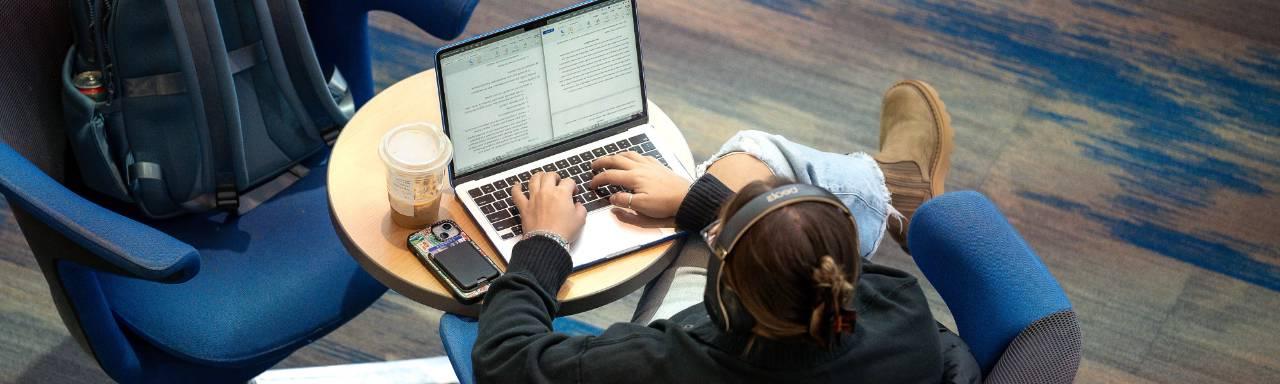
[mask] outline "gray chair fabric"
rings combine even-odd
[[[0,138],[54,179],[62,181],[64,177],[63,168],[66,152],[66,136],[62,119],[59,74],[62,59],[71,43],[67,2],[63,0],[33,1],[17,0],[0,0],[0,39],[0,94]]]
[[[0,36],[0,92],[0,139],[55,180],[66,183],[68,176],[64,165],[69,163],[60,92],[60,77],[61,63],[71,43],[68,2],[62,1],[0,0]],[[50,286],[51,295],[61,317],[73,337],[86,351],[88,344],[61,284],[52,283],[59,281],[52,255],[59,255],[71,260],[85,261],[87,265],[102,265],[91,262],[97,259],[24,211],[13,208],[15,220]]]
[[[985,380],[988,384],[1017,383],[1039,383],[1050,384],[1074,382],[1081,358],[1082,336],[1078,319],[1073,311],[1067,310],[1051,314],[1034,322],[1019,334],[1009,345]]]

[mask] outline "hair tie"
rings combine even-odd
[[[809,335],[821,345],[830,346],[834,343],[839,344],[840,335],[853,332],[857,316],[856,311],[845,306],[853,292],[853,285],[845,279],[844,274],[831,256],[827,255],[821,258],[820,265],[814,272],[814,277],[817,292],[818,302],[811,314],[809,325]]]

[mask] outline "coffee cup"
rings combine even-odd
[[[428,123],[412,123],[393,128],[383,136],[379,150],[386,169],[387,190],[393,223],[403,227],[417,229],[438,221],[440,203],[446,186],[447,166],[453,155],[451,142],[438,126]]]

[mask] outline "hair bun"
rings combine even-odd
[[[815,283],[817,302],[815,307],[810,316],[809,333],[820,345],[830,345],[841,334],[852,333],[856,314],[853,310],[846,308],[846,304],[850,301],[854,291],[854,285],[847,279],[842,269],[830,255],[824,255],[820,260],[820,266],[814,270],[813,277]]]

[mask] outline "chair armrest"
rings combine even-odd
[[[475,382],[471,354],[478,336],[478,319],[447,313],[441,317],[439,325],[439,334],[448,357],[460,384],[470,384]],[[588,324],[571,319],[571,318],[553,318],[552,325],[554,332],[566,333],[572,335],[599,335],[603,330]]]
[[[908,235],[909,246],[916,263],[947,304],[955,318],[959,334],[969,346],[984,373],[990,372],[1010,342],[1034,322],[1056,312],[1070,309],[1071,305],[1062,289],[1038,257],[994,205],[980,193],[967,191],[948,193],[937,197],[922,205],[912,217]]]
[[[451,40],[459,36],[465,28],[479,0],[437,0],[433,1],[413,0],[375,0],[367,2],[369,10],[380,10],[395,14],[411,22],[424,31],[443,40]]]
[[[59,184],[6,144],[0,142],[0,190],[13,207],[20,209],[97,258],[101,263],[90,262],[85,265],[108,265],[113,272],[148,280],[166,282],[183,282],[198,273],[200,262],[198,252],[191,246],[155,229],[94,204]],[[51,255],[62,259],[68,255]]]
[[[449,313],[445,313],[440,319],[439,328],[439,335],[450,363],[460,384],[467,384],[475,382],[471,356],[478,334],[478,319],[465,317]]]

